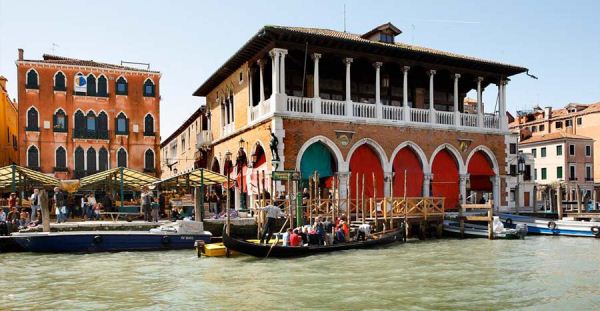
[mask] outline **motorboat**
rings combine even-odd
[[[498,216],[494,216],[492,227],[494,239],[524,239],[527,233],[527,229],[526,225],[520,225],[515,228],[505,228],[503,224]],[[488,238],[488,226],[484,225],[465,222],[463,226],[463,237]],[[460,222],[455,220],[444,220],[443,225],[443,230],[452,235],[460,235],[461,230],[460,227]]]
[[[518,225],[526,224],[529,233],[533,234],[554,235],[585,237],[593,237],[600,238],[600,222],[596,221],[581,221],[565,219],[557,220],[512,214],[500,214],[500,218],[504,225],[510,228],[513,228]]]

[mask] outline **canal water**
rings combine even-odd
[[[528,237],[523,241],[490,241],[482,239],[460,240],[449,239],[411,242],[372,250],[356,250],[291,260],[260,260],[248,257],[226,258],[197,258],[193,251],[141,252],[71,255],[0,254],[0,310],[281,310],[516,310],[600,310],[600,239],[553,237]]]

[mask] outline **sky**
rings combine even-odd
[[[523,74],[513,77],[507,88],[508,111],[529,110],[536,105],[560,107],[572,102],[591,103],[600,101],[600,62],[597,57],[600,52],[600,24],[598,17],[600,1],[542,1],[526,0],[480,1],[437,1],[431,0],[409,1],[312,1],[147,1],[50,1],[0,0],[0,75],[7,77],[10,97],[16,97],[16,68],[17,48],[23,48],[27,59],[41,59],[44,53],[118,64],[122,61],[151,63],[151,69],[161,71],[161,135],[164,140],[204,102],[204,98],[191,96],[193,92],[219,67],[264,25],[279,25],[313,27],[344,30],[344,5],[347,32],[362,34],[383,23],[391,22],[404,32],[395,39],[398,41],[526,67],[538,80],[533,79]],[[492,86],[485,89],[484,102],[495,102],[496,88]]]

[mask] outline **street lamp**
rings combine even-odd
[[[519,151],[517,157],[517,181],[515,189],[515,211],[517,215],[519,213],[520,193],[520,179],[523,174],[525,171],[525,157],[522,151]]]
[[[243,148],[244,148],[244,144],[245,142],[243,138],[241,138],[239,142],[239,148],[236,160],[236,164],[238,171],[240,175],[240,210],[245,210],[246,208],[246,196],[243,185],[244,176],[243,173],[243,166],[247,164],[247,160],[246,155]]]

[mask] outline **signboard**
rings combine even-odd
[[[84,92],[84,94],[87,90],[87,80],[85,76],[82,74],[80,73],[76,75],[74,79],[74,91],[77,92]]]
[[[288,170],[286,171],[274,171],[272,175],[273,180],[279,180],[283,181],[292,180],[300,180],[300,172]]]

